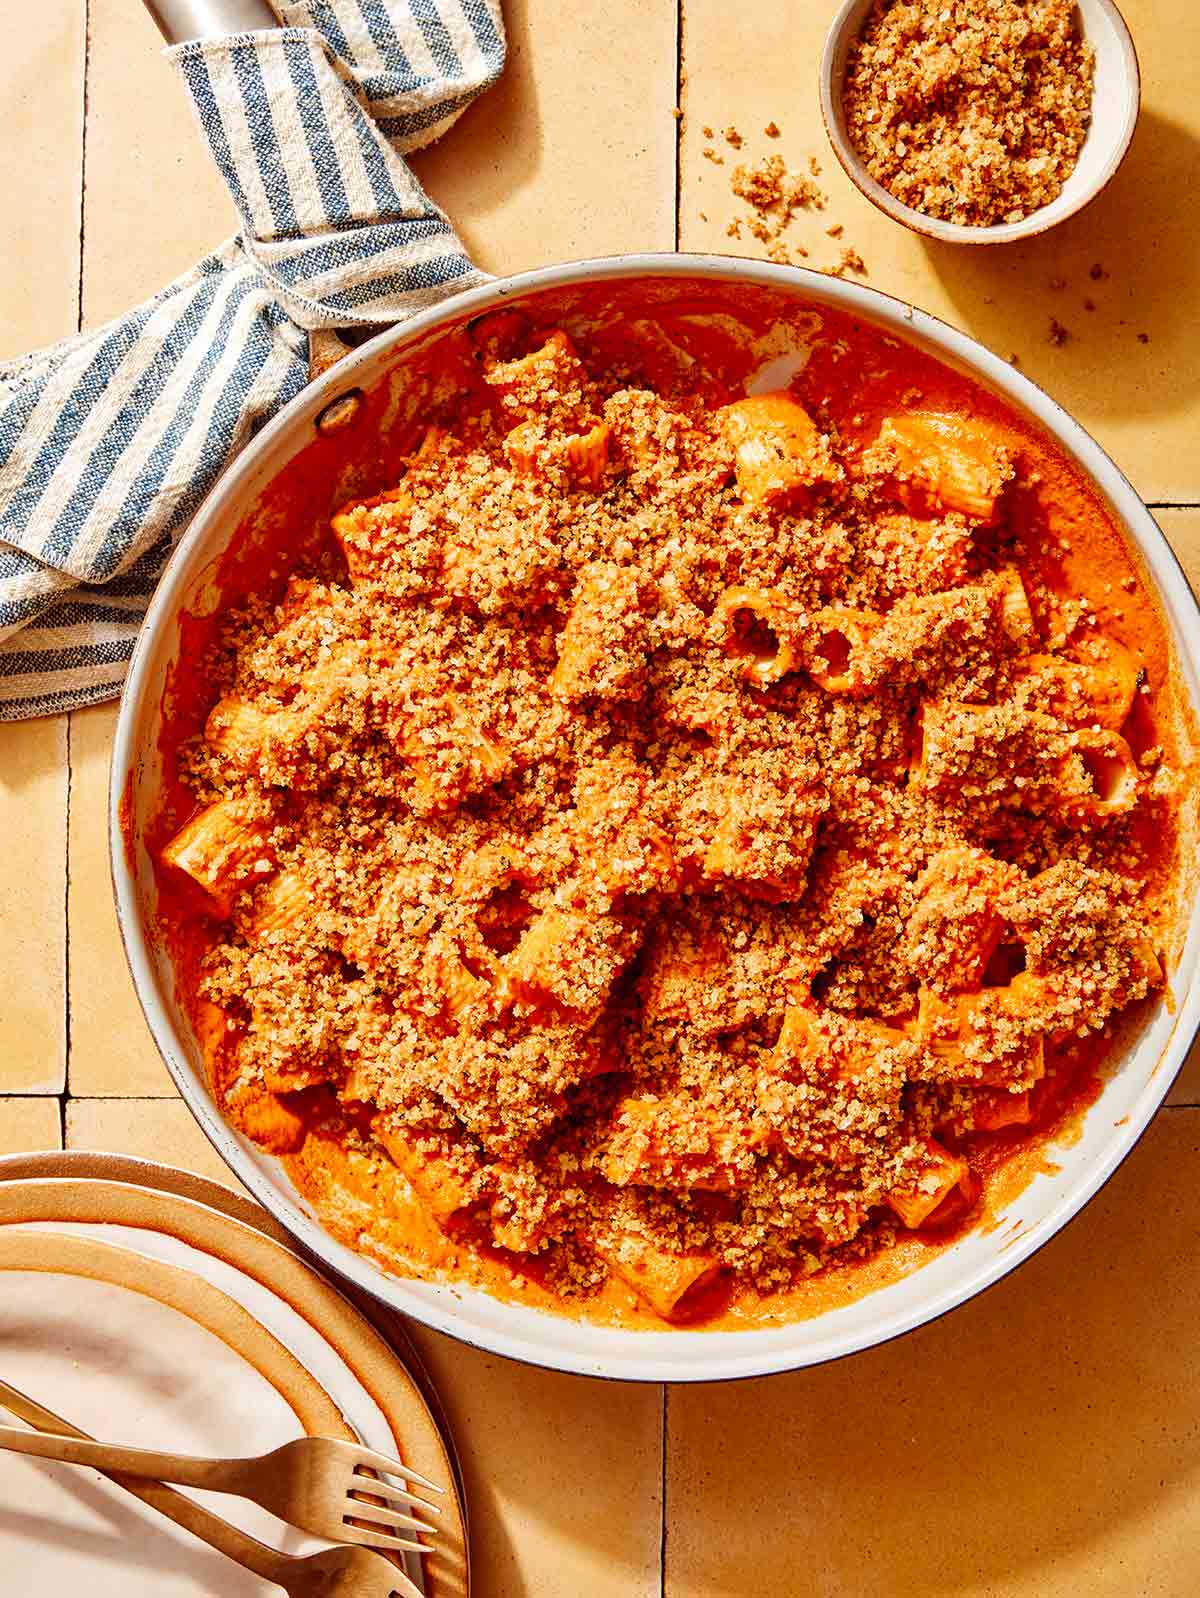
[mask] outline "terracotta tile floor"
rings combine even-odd
[[[933,1328],[835,1367],[728,1388],[659,1389],[597,1384],[517,1367],[419,1331],[462,1444],[475,1505],[477,1589],[483,1598],[827,1596],[1191,1595],[1200,1588],[1200,1208],[1200,1055],[1138,1151],[1081,1220],[1019,1273]],[[813,91],[817,50],[835,0],[621,0],[587,11],[552,0],[508,0],[510,63],[504,80],[418,165],[483,265],[496,271],[626,249],[757,249],[727,236],[732,165],[772,149],[796,166],[818,158],[828,210],[797,219],[793,237],[823,266],[848,244],[863,254],[871,283],[929,308],[1018,360],[1098,436],[1152,505],[1195,582],[1200,580],[1200,333],[1194,196],[1200,189],[1200,10],[1189,0],[1125,0],[1143,68],[1143,115],[1128,162],[1100,202],[1044,239],[1002,252],[931,247],[885,221],[852,191],[826,148]],[[10,354],[103,319],[156,288],[235,226],[145,14],[133,0],[0,1],[6,48],[0,63],[0,186],[20,234],[0,260],[0,351]],[[102,707],[64,720],[0,727],[0,1151],[67,1145],[125,1150],[224,1175],[146,1040],[117,943],[105,859],[103,796],[113,711]],[[1071,329],[1061,347],[1048,341],[1051,316]],[[720,136],[732,124],[747,140],[739,155]]]

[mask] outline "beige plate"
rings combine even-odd
[[[400,1324],[373,1306],[359,1309],[301,1258],[283,1230],[253,1203],[197,1176],[121,1156],[57,1153],[0,1158],[0,1374],[105,1440],[207,1454],[257,1453],[304,1432],[352,1438],[403,1457],[423,1474],[446,1485],[437,1554],[403,1567],[431,1598],[466,1598],[469,1586],[465,1513],[457,1464],[425,1392],[418,1360]],[[88,1590],[89,1598],[165,1598],[218,1590],[224,1598],[254,1598],[274,1590],[230,1565],[91,1473],[0,1455],[0,1561],[22,1591]],[[238,1499],[201,1495],[218,1513],[291,1553],[320,1547]],[[35,1501],[38,1515],[7,1507]]]

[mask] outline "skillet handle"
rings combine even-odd
[[[278,21],[267,0],[144,0],[167,44],[179,44],[198,39],[269,29],[278,26]]]
[[[143,0],[168,45],[218,36],[276,28],[279,21],[266,0]],[[309,333],[309,380],[319,377],[355,346],[334,329],[320,329]],[[345,396],[330,405],[318,421],[319,430],[324,432],[339,431],[356,417],[358,406],[354,396]],[[358,342],[381,329],[369,328],[361,330]]]
[[[313,330],[308,333],[308,377],[310,382],[321,376],[358,345],[385,329],[381,325],[345,330],[326,328]],[[319,433],[326,435],[342,431],[357,420],[362,408],[362,396],[359,390],[351,389],[332,400],[318,415],[314,425]]]

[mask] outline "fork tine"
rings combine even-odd
[[[347,1521],[343,1526],[339,1534],[340,1540],[346,1543],[353,1543],[370,1548],[427,1554],[436,1551],[425,1543],[399,1537],[357,1526]]]
[[[373,1496],[392,1499],[425,1510],[437,1516],[442,1512],[440,1507],[417,1495],[404,1489],[399,1488],[384,1480],[355,1471],[351,1477],[351,1491],[367,1493]]]
[[[366,1468],[375,1469],[394,1476],[400,1476],[438,1494],[444,1493],[445,1489],[431,1481],[398,1460],[366,1448],[355,1445],[358,1469]]]
[[[379,1589],[378,1598],[422,1598],[422,1594],[404,1573],[394,1568],[394,1574],[390,1576],[390,1590],[385,1594],[383,1589]]]
[[[354,1495],[347,1499],[347,1503],[353,1513],[353,1519],[389,1527],[408,1529],[433,1536],[439,1534],[440,1528],[403,1514],[391,1509],[364,1502]]]

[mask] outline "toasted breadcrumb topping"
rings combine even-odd
[[[222,693],[187,769],[201,804],[239,803],[255,840],[228,888],[233,908],[206,960],[205,996],[226,1017],[214,1072],[227,1113],[261,1132],[265,1104],[355,1149],[381,1176],[401,1171],[445,1226],[538,1267],[559,1293],[585,1295],[636,1259],[697,1261],[765,1293],[889,1243],[901,1227],[972,1201],[961,1148],[1027,1113],[1064,1047],[1160,984],[1136,813],[1159,776],[1120,768],[1121,660],[1104,654],[1082,611],[1053,647],[1038,635],[1002,526],[1021,462],[960,419],[902,415],[865,450],[818,426],[787,393],[714,410],[592,374],[563,333],[523,350],[506,327],[477,335],[490,401],[429,432],[391,492],[345,507],[333,522],[342,557],[292,584],[278,606],[255,599],[231,614],[210,668]]]
[[[1017,222],[1055,199],[1075,166],[1090,124],[1094,53],[1081,36],[1075,0],[878,0],[849,54],[844,90],[847,132],[872,177],[904,204],[940,220],[974,226]]]

